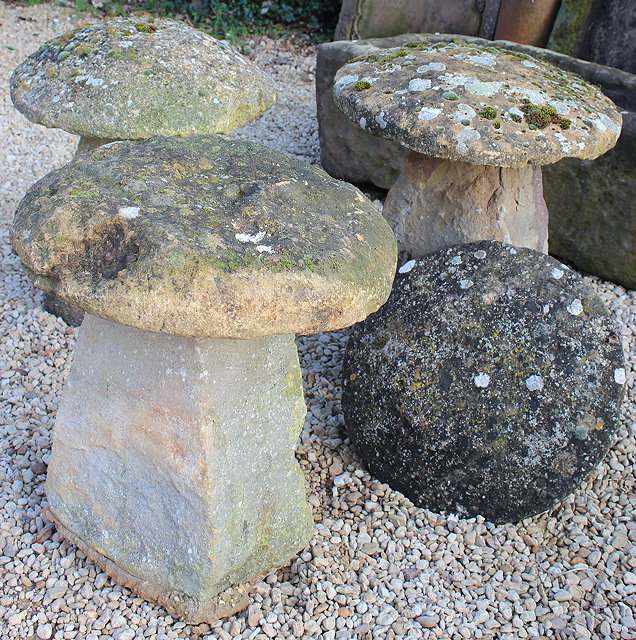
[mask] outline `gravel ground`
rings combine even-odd
[[[346,332],[298,339],[309,414],[296,452],[306,475],[317,531],[309,546],[286,566],[256,585],[251,606],[243,613],[213,625],[187,626],[115,584],[80,552],[61,541],[41,514],[45,503],[43,486],[50,445],[50,431],[72,354],[76,331],[40,309],[40,295],[29,283],[9,249],[7,228],[15,206],[28,186],[43,174],[71,159],[76,137],[29,124],[10,105],[7,86],[10,70],[43,41],[69,27],[69,13],[49,5],[19,8],[0,5],[0,167],[0,252],[0,352],[0,638],[104,640],[219,638],[349,638],[364,639],[420,638],[516,640],[520,638],[636,639],[636,498],[634,476],[636,465],[633,335],[636,331],[635,293],[590,277],[622,329],[628,361],[628,392],[617,442],[604,462],[584,486],[552,512],[512,525],[496,526],[480,518],[467,520],[420,509],[367,474],[355,458],[342,430],[339,377]],[[238,136],[253,137],[311,162],[317,161],[318,147],[313,90],[314,54],[291,43],[253,42],[251,55],[286,87],[276,108]]]

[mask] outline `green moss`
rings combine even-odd
[[[96,47],[88,45],[82,45],[74,50],[75,54],[81,57],[85,57],[91,54],[95,51]]]
[[[485,107],[480,113],[481,117],[486,119],[493,120],[497,117],[497,110],[491,107]]]
[[[495,129],[499,129],[501,126],[501,122],[498,120],[496,120],[493,124],[493,125]]]
[[[136,30],[141,33],[152,33],[158,30],[155,25],[148,22],[138,22],[134,25]]]
[[[49,68],[47,68],[46,73],[47,77],[52,78],[56,78],[60,75],[59,74],[56,70]]]
[[[453,101],[458,100],[458,98],[457,94],[451,91],[447,91],[442,94],[442,97],[447,100]]]
[[[461,121],[461,124],[465,126],[469,126],[471,124],[470,120],[469,120],[466,119]]]
[[[551,124],[560,124],[561,119],[558,114],[555,108],[548,106],[539,107],[536,105],[530,103],[526,103],[521,106],[521,110],[524,112],[526,121],[531,125],[541,130]]]
[[[67,51],[62,51],[59,55],[58,54],[57,61],[60,62],[70,57],[71,53],[72,52]]]
[[[368,89],[371,87],[371,83],[367,81],[363,80],[358,80],[353,86],[354,90],[360,92],[358,91],[363,91]]]
[[[108,55],[114,58],[118,59],[123,57],[123,53],[121,49],[117,48],[108,52]]]
[[[561,129],[565,130],[570,128],[571,124],[571,120],[570,120],[566,118],[559,118],[559,119],[558,123]]]

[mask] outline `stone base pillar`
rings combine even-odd
[[[75,543],[117,581],[191,622],[210,622],[246,607],[249,585],[288,560],[306,545],[314,530],[311,509],[306,500],[303,475],[292,451],[306,414],[302,393],[301,375],[293,336],[276,336],[251,340],[193,339],[140,331],[86,315],[80,333],[72,368],[58,414],[46,487],[52,517],[60,526],[60,533]]]
[[[408,150],[404,157],[402,172],[389,191],[382,213],[395,232],[400,250],[415,258],[457,244],[485,240],[495,240],[547,253],[548,227],[548,212],[543,198],[541,168],[532,166],[517,168],[486,167],[432,158]]]

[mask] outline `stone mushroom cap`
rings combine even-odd
[[[12,234],[13,247],[37,286],[101,318],[141,329],[190,337],[249,338],[277,334],[305,334],[342,328],[360,321],[379,308],[389,295],[396,265],[396,243],[391,230],[373,204],[353,186],[333,179],[321,170],[260,144],[211,136],[183,138],[157,137],[139,142],[130,141],[110,143],[53,172],[31,187],[17,208]]]
[[[227,45],[179,21],[149,18],[120,18],[81,27],[49,41],[16,68],[11,78],[11,98],[16,108],[33,122],[88,137],[108,139],[141,139],[156,135],[181,135],[227,133],[251,121],[274,104],[276,96],[271,78]]]
[[[595,158],[614,146],[620,133],[622,118],[614,104],[597,89],[578,76],[521,53],[497,48],[464,43],[441,43],[435,44],[412,42],[403,47],[389,49],[356,59],[345,65],[335,74],[334,99],[339,108],[364,130],[399,143],[404,147],[429,156],[480,165],[512,167],[528,164],[551,164],[564,157]]]

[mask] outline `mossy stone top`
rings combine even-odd
[[[183,138],[157,137],[139,142],[112,142],[45,176],[29,190],[17,208],[11,243],[37,286],[101,318],[147,330],[194,337],[249,338],[277,334],[310,333],[349,326],[376,310],[388,298],[395,270],[397,246],[391,230],[373,204],[354,187],[331,178],[321,170],[259,144],[209,135]]]
[[[497,48],[464,43],[441,43],[435,44],[412,42],[401,48],[386,49],[352,61],[341,68],[335,77],[334,98],[336,103],[352,121],[371,133],[397,142],[408,149],[430,156],[481,165],[511,167],[529,164],[550,164],[564,157],[595,158],[614,146],[620,132],[622,119],[614,104],[596,88],[575,75],[521,53]]]
[[[119,18],[82,27],[49,41],[17,67],[11,78],[11,97],[16,108],[31,121],[83,136],[107,139],[141,139],[156,135],[181,135],[227,133],[249,122],[273,105],[275,98],[272,79],[227,45],[204,33],[178,21],[149,18]]]

